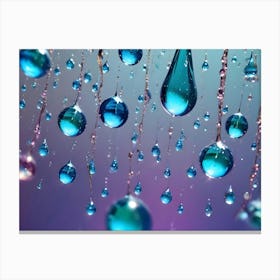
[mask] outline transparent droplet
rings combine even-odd
[[[21,99],[19,103],[19,107],[20,109],[24,109],[26,105],[26,101],[23,99]]]
[[[109,169],[110,173],[114,173],[118,171],[118,167],[119,168],[117,159],[114,159],[111,164],[110,167],[110,171]]]
[[[256,150],[257,144],[255,142],[251,144],[251,150],[254,151]]]
[[[212,206],[210,201],[209,200],[206,206],[204,211],[206,216],[209,217],[211,217],[213,213],[213,211]]]
[[[172,200],[172,195],[170,190],[169,188],[167,189],[162,193],[160,198],[162,203],[165,204],[169,204]]]
[[[252,186],[253,189],[255,189],[259,186],[258,185],[257,183],[253,183]]]
[[[37,106],[36,106],[38,110],[41,110],[44,103],[43,104],[43,100],[39,99],[37,103]]]
[[[176,151],[181,151],[183,148],[183,141],[180,139],[178,139],[175,146]]]
[[[142,69],[145,73],[147,69],[147,65],[145,64],[144,63]]]
[[[126,195],[126,196],[122,198],[113,204],[106,215],[106,225],[108,230],[119,230],[123,231],[130,230],[151,230],[152,226],[152,219],[149,210],[146,206],[141,200],[130,195]]]
[[[144,155],[143,151],[139,151],[138,154],[138,161],[143,161],[144,159]]]
[[[37,189],[40,190],[42,189],[42,179],[36,186]]]
[[[27,181],[32,180],[35,174],[36,168],[36,164],[35,160],[31,154],[29,153],[25,154],[21,154],[20,156],[19,163],[19,177],[20,181]]]
[[[50,70],[51,66],[51,59],[48,51],[46,50],[31,49],[27,49],[25,50],[20,50],[20,67],[26,76],[33,78],[39,78],[43,76]]]
[[[247,65],[244,69],[244,74],[245,74],[244,78],[246,81],[254,83],[255,82],[258,80],[257,71],[258,73],[257,65],[253,56],[253,52],[251,52],[251,55],[249,61]]]
[[[228,105],[226,105],[222,110],[223,115],[224,114],[228,113],[229,107],[228,109]]]
[[[109,193],[109,192],[107,187],[104,187],[101,192],[101,197],[104,198],[108,197]]]
[[[58,81],[54,81],[53,83],[53,87],[54,89],[58,87]]]
[[[73,80],[72,87],[74,90],[79,90],[81,87],[81,82],[79,79],[74,81]]]
[[[87,122],[85,117],[78,105],[76,105],[66,108],[59,114],[58,119],[58,125],[60,129],[64,134],[64,135],[72,137],[82,134],[86,127]]]
[[[225,194],[224,199],[226,204],[231,205],[235,202],[235,195],[233,191],[231,185],[228,190]]]
[[[124,49],[122,50],[118,50],[119,56],[122,62],[126,65],[134,65],[138,63],[141,59],[143,54],[143,51],[140,49]]]
[[[220,141],[217,142],[208,146],[204,148],[200,154],[199,159],[201,167],[203,171],[208,177],[213,178],[219,178],[224,176],[232,169],[234,161],[233,158],[231,151]]]
[[[180,214],[182,214],[184,210],[184,208],[183,203],[180,203],[177,209],[177,213]]]
[[[144,102],[144,95],[142,94],[138,96],[138,102],[140,103]]]
[[[73,164],[72,164],[70,160],[67,164],[62,167],[59,171],[59,178],[61,182],[61,183],[66,184],[72,183],[75,180],[76,176],[76,170]]]
[[[92,202],[94,201],[90,201],[86,207],[86,211],[89,216],[91,216],[95,214],[96,212],[96,207],[94,203]]]
[[[138,194],[139,196],[142,191],[142,186],[140,182],[138,182],[135,187],[134,190],[134,192],[137,196]]]
[[[156,105],[157,104],[153,103],[151,108],[151,112],[154,112],[156,109]]]
[[[49,152],[48,147],[48,145],[46,139],[44,139],[42,144],[40,146],[38,151],[40,156],[43,157],[47,156]]]
[[[24,92],[26,92],[27,88],[25,84],[24,83],[21,87],[21,91]]]
[[[102,69],[102,71],[104,74],[110,71],[108,70],[110,69],[107,61],[103,64]]]
[[[99,110],[100,117],[105,126],[112,128],[116,128],[120,127],[126,123],[128,116],[128,109],[126,105],[122,100],[121,98],[117,96],[113,96],[103,101],[100,107],[100,112]]]
[[[47,113],[46,111],[45,118],[47,121],[51,120],[52,117],[52,113],[48,112]]]
[[[193,70],[191,50],[176,50],[171,66],[165,79],[162,86],[160,96],[162,105],[166,112],[172,116],[181,116],[185,115],[191,111],[194,107],[196,103],[197,99],[197,93],[194,76]],[[187,60],[187,66],[184,65]]]
[[[203,71],[207,71],[209,68],[209,64],[207,60],[204,60],[203,64],[202,65],[202,69]]]
[[[248,101],[252,101],[253,96],[252,96],[251,92],[248,96]]]
[[[250,195],[249,192],[245,192],[243,196],[243,197],[245,200],[249,200],[250,199]]]
[[[91,159],[88,164],[88,166],[89,174],[92,175],[96,173],[96,169],[95,164],[93,159]]]
[[[91,73],[88,72],[84,74],[84,81],[85,83],[89,83],[92,79],[92,77]]]
[[[197,172],[195,167],[194,166],[190,166],[186,171],[187,176],[190,178],[194,178],[196,176]]]
[[[158,157],[157,155],[156,162],[159,163],[160,163],[161,159],[161,158],[160,154]]]
[[[135,112],[137,115],[140,111],[140,108],[138,107],[136,107]]]
[[[207,112],[203,115],[205,116],[203,117],[205,121],[208,121],[210,119],[210,115],[209,112]]]
[[[74,60],[71,58],[67,60],[66,63],[66,67],[68,70],[72,70],[74,68],[75,64]]]
[[[237,57],[235,56],[233,56],[231,60],[232,63],[236,63],[237,61]]]
[[[131,71],[129,77],[131,79],[133,79],[135,75],[133,71]]]
[[[200,126],[200,121],[198,118],[194,123],[193,125],[194,129],[198,129]]]
[[[227,120],[225,126],[226,130],[228,134],[231,138],[239,138],[245,135],[248,129],[248,123],[246,118],[239,112],[230,116]]]
[[[171,172],[170,168],[167,167],[164,171],[164,176],[165,178],[169,178],[171,176]]]
[[[159,147],[157,142],[152,148],[151,152],[153,157],[158,157],[159,156],[161,152]]]
[[[92,88],[92,92],[97,92],[98,90],[98,83],[94,83],[96,84],[93,84]]]
[[[134,132],[132,137],[131,140],[133,144],[136,144],[137,142],[138,134],[135,132]]]
[[[59,76],[61,73],[59,66],[58,68],[57,66],[54,70],[54,74],[57,76]]]
[[[34,81],[31,85],[32,88],[35,89],[37,85],[36,81]]]

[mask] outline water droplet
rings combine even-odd
[[[42,179],[36,186],[37,189],[40,190],[42,189]]]
[[[118,171],[118,167],[119,168],[117,159],[114,159],[111,164],[110,167],[109,173],[110,171],[110,173],[114,173]]]
[[[248,100],[249,102],[252,101],[253,95],[252,97],[252,93],[251,92],[248,96]]]
[[[35,89],[37,85],[38,84],[34,81],[31,85],[32,88]]]
[[[206,206],[204,211],[206,216],[209,217],[211,217],[213,213],[213,211],[212,206],[210,201],[209,200]]]
[[[121,98],[117,96],[113,96],[113,97],[107,99],[103,101],[100,107],[100,111],[99,111],[101,119],[105,126],[112,128],[116,128],[120,127],[126,123],[128,116],[128,109],[126,105],[121,99]]]
[[[140,194],[142,191],[142,187],[140,182],[138,182],[135,187],[134,189],[134,193],[137,195],[141,195]]]
[[[221,142],[219,141],[215,143],[208,146],[204,148],[200,154],[199,160],[203,171],[208,177],[213,178],[219,178],[224,176],[232,169],[234,160],[230,150]]]
[[[183,148],[183,141],[180,139],[178,139],[175,146],[176,151],[181,151]]]
[[[26,92],[27,88],[25,84],[24,83],[21,87],[21,91],[24,92]]]
[[[19,177],[20,181],[28,181],[32,179],[34,177],[36,169],[36,163],[32,155],[28,153],[29,154],[22,154],[20,155],[19,172]]]
[[[181,116],[185,115],[191,111],[195,105],[197,100],[197,91],[196,89],[193,71],[192,58],[191,50],[176,50],[171,66],[166,77],[162,86],[160,95],[162,104],[167,113],[173,116]],[[187,67],[184,65],[187,60]]]
[[[255,142],[251,144],[251,150],[254,151],[256,150],[257,144]]]
[[[136,107],[135,112],[137,115],[140,111],[140,108],[138,107]]]
[[[258,187],[257,183],[253,183],[252,186],[253,189],[256,189]]]
[[[261,227],[261,201],[258,199],[254,200],[253,200],[248,203],[247,207],[246,211],[247,210],[249,221],[251,226],[257,229],[260,229]]]
[[[54,89],[58,87],[58,81],[54,81],[53,83],[53,87]]]
[[[138,102],[140,103],[144,102],[144,95],[142,94],[138,96]]]
[[[46,112],[45,117],[46,121],[47,121],[51,120],[52,116],[52,113],[48,112]]]
[[[172,195],[169,188],[167,189],[162,193],[160,198],[162,203],[165,204],[169,204],[172,200]]]
[[[157,156],[156,161],[158,164],[161,160],[161,156],[159,156],[161,155]]]
[[[126,195],[126,196],[122,198],[113,204],[109,210],[106,216],[106,224],[108,230],[123,230],[121,231],[130,230],[151,230],[152,226],[152,219],[149,210],[146,206],[141,200],[130,195]]]
[[[177,209],[177,213],[180,214],[182,214],[184,210],[184,208],[183,203],[180,203]]]
[[[91,216],[96,213],[96,207],[93,202],[94,201],[90,201],[86,207],[86,211],[89,216]]]
[[[209,112],[207,112],[203,115],[205,116],[203,117],[205,121],[208,121],[210,119],[210,115]]]
[[[66,63],[66,67],[68,70],[72,70],[74,68],[75,64],[74,60],[71,58],[67,60]]]
[[[151,112],[154,112],[156,109],[156,105],[157,104],[153,103],[151,108]]]
[[[79,90],[81,87],[81,82],[79,79],[74,81],[73,80],[72,87],[74,90]]]
[[[228,134],[231,138],[239,138],[245,135],[248,129],[248,123],[245,117],[239,112],[238,112],[229,117],[226,122],[225,127]]]
[[[202,65],[202,69],[203,71],[207,71],[209,69],[209,65],[207,60],[204,60],[204,61]]]
[[[145,64],[144,63],[142,69],[145,73],[147,69],[147,65]]]
[[[222,110],[223,115],[224,114],[228,113],[229,107],[228,109],[228,105],[226,105]]]
[[[190,178],[194,178],[196,176],[197,172],[195,167],[194,166],[190,166],[186,171],[187,176]]]
[[[88,164],[88,166],[89,174],[92,175],[96,173],[96,171],[95,164],[93,159],[91,159]]]
[[[26,101],[23,99],[21,99],[19,103],[19,107],[20,109],[24,109],[26,105]]]
[[[118,50],[119,56],[122,62],[126,65],[134,65],[138,63],[141,59],[143,54],[143,51],[140,49],[124,49],[122,50]]]
[[[57,77],[58,76],[61,74],[60,68],[58,66],[54,69],[54,73]]]
[[[231,186],[230,186],[227,192],[226,192],[224,197],[225,201],[226,204],[231,205],[235,202],[235,195],[233,191]]]
[[[92,79],[92,77],[91,73],[88,72],[84,74],[84,81],[85,83],[89,83]]]
[[[257,71],[258,73],[257,65],[253,56],[253,52],[251,52],[251,55],[249,61],[247,65],[244,69],[245,78],[244,76],[244,78],[246,81],[254,83],[255,82],[258,80]]]
[[[20,67],[26,76],[33,78],[39,78],[43,76],[50,70],[51,66],[51,59],[49,54],[47,50],[29,49],[25,49],[27,50],[20,50]]]
[[[138,134],[135,132],[134,132],[132,137],[131,140],[133,144],[136,144],[137,142]]]
[[[170,168],[167,167],[164,171],[164,176],[165,178],[169,178],[171,176],[171,172]]]
[[[40,156],[43,157],[47,156],[49,152],[47,143],[46,139],[44,139],[42,144],[40,146],[38,150]]]
[[[232,63],[236,63],[237,61],[237,57],[235,56],[233,56],[231,60]]]
[[[193,125],[194,129],[198,129],[200,126],[200,121],[198,118],[194,123]]]
[[[64,184],[68,184],[73,182],[75,180],[76,176],[76,170],[73,164],[72,164],[70,160],[67,164],[62,167],[59,171],[59,177],[60,181]]]
[[[82,134],[86,127],[87,122],[85,117],[78,105],[76,105],[66,108],[59,114],[58,119],[58,125],[60,129],[64,134],[64,135],[72,137]]]
[[[98,83],[94,83],[96,84],[93,84],[92,88],[92,92],[97,92],[98,90]]]
[[[103,64],[102,69],[102,71],[104,74],[110,71],[108,70],[110,69],[107,61]]]
[[[41,110],[43,105],[43,100],[39,99],[37,103],[37,106],[36,106],[38,110]]]
[[[143,161],[144,159],[144,155],[143,151],[139,151],[138,154],[138,161]]]
[[[157,142],[152,148],[151,151],[153,157],[158,157],[159,156],[161,152],[159,147]]]
[[[107,187],[104,187],[101,192],[101,197],[104,198],[108,197],[109,193],[109,192]]]

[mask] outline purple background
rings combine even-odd
[[[132,188],[140,180],[143,190],[139,197],[149,208],[153,221],[153,230],[253,230],[249,223],[235,219],[235,215],[241,205],[244,192],[248,191],[249,179],[255,155],[250,146],[254,142],[257,128],[256,121],[261,100],[260,81],[253,84],[245,82],[243,70],[247,63],[252,50],[229,50],[229,58],[224,105],[228,105],[229,111],[223,117],[222,141],[230,148],[234,157],[234,166],[231,172],[221,179],[210,179],[201,171],[199,163],[199,154],[203,148],[215,141],[218,103],[216,96],[219,85],[219,74],[223,49],[215,50],[192,50],[194,71],[198,94],[198,100],[193,110],[186,116],[173,118],[164,111],[160,102],[160,89],[167,72],[167,66],[172,60],[175,50],[166,50],[163,55],[161,49],[151,51],[150,78],[150,89],[152,96],[145,115],[142,147],[145,157],[143,162],[138,162],[135,155],[133,161],[133,168],[135,175],[132,180]],[[81,97],[79,104],[87,119],[87,127],[83,134],[75,138],[68,137],[61,133],[57,124],[57,118],[63,108],[73,105],[77,94],[72,88],[72,82],[78,78],[80,72],[81,50],[54,50],[52,57],[52,67],[60,66],[61,76],[51,75],[47,96],[48,100],[47,111],[52,112],[52,118],[49,122],[42,118],[41,132],[34,155],[37,162],[37,171],[32,181],[20,183],[20,230],[105,230],[105,215],[112,204],[126,194],[129,165],[127,156],[132,147],[130,139],[136,127],[134,123],[140,120],[143,103],[137,101],[138,96],[144,93],[145,81],[145,73],[142,68],[147,61],[147,50],[143,50],[143,57],[136,66],[126,66],[119,59],[117,49],[105,50],[104,62],[108,61],[111,70],[104,75],[104,85],[101,92],[102,100],[114,95],[116,88],[117,75],[119,74],[119,89],[123,87],[122,98],[129,108],[129,118],[123,127],[116,129],[106,128],[100,120],[100,127],[97,131],[97,149],[95,161],[97,172],[93,177],[94,189],[94,202],[97,208],[96,214],[92,216],[87,215],[85,208],[89,201],[89,184],[85,157],[92,148],[90,140],[96,116],[96,107],[92,85],[98,81],[99,74],[96,60],[97,50],[90,52],[84,49],[86,59],[84,70],[92,73],[92,81],[88,84],[83,83]],[[39,112],[36,106],[46,82],[46,76],[36,80],[26,77],[20,69],[19,94],[26,102],[26,107],[20,111],[20,148],[23,153],[28,149],[27,142],[33,137],[33,131]],[[244,94],[241,111],[249,122],[248,132],[240,139],[230,139],[223,127],[226,119],[238,111],[243,83]],[[70,160],[75,165],[78,175],[72,184],[64,185],[59,181],[58,170]],[[231,184],[237,199],[233,205],[224,204],[224,194]],[[173,196],[172,202],[166,206],[160,202],[160,195],[169,186]],[[157,136],[162,156],[161,162],[157,164],[151,152]],[[183,127],[186,137],[183,150],[178,153],[175,149],[175,144]],[[37,150],[45,137],[50,151],[48,157],[40,157]],[[167,158],[168,129],[171,124],[174,128],[171,143],[171,155]],[[110,174],[109,167],[116,154],[119,164],[118,173]],[[206,217],[204,211],[208,198],[212,201],[213,213],[212,217]],[[191,179],[186,176],[186,169],[193,164],[197,170],[197,176]],[[104,178],[108,176],[109,197],[101,198],[101,191],[104,187]],[[76,64],[74,70],[67,70],[64,62],[72,56]],[[210,70],[204,72],[200,69],[207,51]],[[168,180],[162,176],[168,161],[172,174]],[[253,198],[260,198],[261,182],[259,172],[258,179],[258,187],[253,194]],[[259,76],[261,72],[260,50],[253,50],[257,57]],[[177,207],[181,201],[184,205],[184,211],[182,215],[177,214]],[[196,131],[192,125],[198,117],[202,125]],[[207,111],[211,114],[208,122],[204,121],[203,116]],[[28,87],[26,93],[20,90],[23,83]],[[57,89],[51,86],[55,80],[59,81]],[[153,102],[157,108],[155,112],[150,112]],[[237,62],[233,63],[230,58],[237,55]],[[42,179],[42,187],[39,191],[36,187]],[[38,84],[34,89],[31,85],[34,81]],[[248,96],[251,92],[253,98],[248,102]],[[136,115],[135,110],[138,105],[140,112]],[[130,71],[134,71],[134,77],[130,78]]]

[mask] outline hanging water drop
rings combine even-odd
[[[96,207],[92,200],[91,200],[86,207],[86,213],[90,216],[91,216],[96,213]]]
[[[254,151],[256,150],[257,144],[255,142],[251,144],[251,150]]]
[[[104,187],[101,192],[101,197],[104,198],[108,197],[109,193],[109,192],[107,187]]]
[[[134,132],[132,137],[131,140],[133,144],[136,144],[137,142],[138,134],[135,132]]]
[[[192,57],[191,50],[176,50],[171,66],[165,79],[162,86],[160,96],[162,105],[166,112],[172,116],[181,116],[185,115],[191,111],[194,107],[196,103],[197,99],[197,92],[194,77],[192,61]]]
[[[92,79],[92,77],[91,73],[88,72],[84,74],[84,81],[85,83],[89,83]]]
[[[57,88],[58,84],[58,81],[54,81],[53,83],[53,87],[54,89]]]
[[[81,86],[81,82],[79,79],[74,81],[73,80],[72,87],[75,91],[76,90],[80,90]]]
[[[27,88],[25,84],[24,83],[21,87],[21,91],[24,92],[26,92]]]
[[[118,50],[118,53],[121,60],[125,65],[134,65],[138,63],[141,59],[143,54],[143,51],[140,49],[121,49],[123,50]]]
[[[228,190],[225,194],[224,199],[226,204],[231,205],[235,202],[235,195],[233,191],[231,185]]]
[[[29,49],[25,49],[27,50],[20,50],[20,67],[26,76],[33,78],[39,78],[43,76],[50,70],[51,66],[51,61],[50,56],[47,50]]]
[[[58,66],[54,69],[54,73],[57,77],[58,76],[61,74],[60,68]]]
[[[204,210],[204,212],[207,217],[211,217],[213,213],[212,205],[211,204],[210,200],[208,200],[208,202]]]
[[[208,121],[210,119],[210,115],[209,112],[207,112],[203,115],[205,116],[203,117],[205,121]]]
[[[228,105],[226,105],[222,110],[223,115],[224,114],[228,113],[229,107],[228,109]]]
[[[251,52],[251,55],[248,63],[246,67],[245,66],[244,71],[245,76],[244,78],[246,81],[254,83],[254,82],[258,81],[257,71],[258,73],[257,65],[253,56],[253,52]]]
[[[164,171],[164,176],[165,178],[169,178],[171,176],[171,172],[170,168],[167,167]]]
[[[25,154],[20,154],[19,171],[19,177],[20,181],[28,181],[32,179],[34,177],[36,169],[36,164],[35,160],[31,154],[29,153]]]
[[[130,195],[126,195],[126,196],[114,203],[109,210],[106,216],[106,225],[108,230],[119,230],[123,231],[130,230],[151,230],[152,226],[152,219],[149,210],[146,206],[141,200]]]
[[[91,159],[88,164],[88,168],[89,172],[90,175],[94,175],[96,173],[96,169],[95,164],[93,159]]]
[[[207,60],[204,60],[203,64],[202,65],[202,71],[207,71],[209,68],[209,64]]]
[[[169,188],[167,189],[162,193],[160,198],[162,203],[165,204],[169,204],[172,200],[172,195],[170,190]]]
[[[142,191],[142,186],[140,182],[138,182],[135,187],[134,190],[134,192],[137,196],[138,194],[139,196]]]
[[[45,117],[46,121],[47,121],[51,120],[52,116],[52,113],[51,113],[47,111],[45,115]]]
[[[26,101],[23,99],[21,99],[19,103],[19,107],[20,109],[24,109],[26,105]]]
[[[225,125],[226,130],[228,134],[231,138],[239,138],[245,135],[248,129],[248,123],[245,117],[239,112],[238,112],[228,118]]]
[[[182,214],[184,210],[184,208],[183,203],[180,203],[177,209],[177,213],[180,214]]]
[[[59,114],[58,119],[58,125],[60,129],[64,134],[64,135],[72,137],[82,134],[85,129],[87,124],[86,119],[79,106],[75,105],[70,107],[66,108]]]
[[[151,151],[153,157],[158,157],[159,156],[161,152],[159,147],[157,142],[152,148]]]
[[[144,159],[144,155],[143,151],[138,151],[138,161],[143,161]]]
[[[193,126],[195,130],[196,129],[197,130],[200,126],[200,120],[198,119],[194,122]]]
[[[38,110],[41,110],[44,103],[43,100],[39,99],[36,106]]]
[[[151,112],[154,112],[156,109],[156,105],[157,104],[153,103],[151,108]]]
[[[161,158],[160,154],[158,157],[157,155],[156,162],[159,163],[160,163],[161,159]]]
[[[61,183],[66,184],[72,183],[75,180],[76,176],[76,170],[73,164],[72,164],[70,160],[67,164],[62,167],[59,171],[59,178],[61,182]]]
[[[178,139],[175,146],[176,151],[181,151],[183,148],[183,141],[180,139]]]
[[[31,85],[32,88],[35,89],[37,85],[36,81],[34,81]]]
[[[104,74],[110,71],[108,70],[110,69],[107,61],[103,64],[102,69],[102,71]]]
[[[46,139],[44,139],[42,144],[40,146],[38,151],[40,156],[43,157],[47,156],[49,152],[47,143]]]
[[[231,60],[232,63],[236,63],[237,61],[237,57],[235,56],[233,56]]]
[[[66,63],[66,67],[68,70],[72,70],[74,68],[75,64],[74,60],[71,58],[67,60]]]
[[[94,83],[96,84],[93,84],[92,88],[92,92],[97,92],[98,90],[98,83]]]
[[[42,189],[42,179],[36,186],[37,189],[40,190]]]
[[[138,96],[138,101],[139,103],[143,103],[144,101],[144,95],[142,94]]]
[[[100,112],[99,110],[100,117],[105,126],[107,126],[111,128],[116,128],[120,127],[126,123],[128,116],[128,109],[126,105],[122,100],[121,98],[117,96],[113,96],[103,101],[100,107]]]
[[[119,168],[117,159],[114,159],[111,164],[110,167],[110,171],[109,169],[110,173],[114,173],[118,171],[118,167]]]
[[[194,178],[196,176],[197,172],[195,167],[194,166],[190,166],[186,171],[187,176],[190,178]]]

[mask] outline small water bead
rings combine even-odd
[[[134,144],[138,143],[137,142],[138,134],[135,132],[134,132],[132,137],[131,138],[131,142]]]
[[[144,155],[143,151],[138,151],[138,161],[143,161],[144,159]]]
[[[140,111],[140,108],[138,107],[136,107],[135,112],[137,115]]]
[[[106,225],[108,230],[119,230],[123,231],[130,230],[151,230],[152,226],[152,219],[149,210],[145,204],[141,200],[130,195],[126,195],[126,196],[114,203],[110,208],[106,216]]]
[[[108,197],[109,193],[109,192],[107,187],[104,187],[101,192],[101,197],[104,198]]]
[[[171,175],[171,169],[167,167],[164,171],[164,173],[163,173],[165,178],[168,179]]]
[[[51,59],[48,51],[46,50],[31,49],[27,49],[25,50],[20,50],[20,67],[26,76],[33,78],[39,78],[43,76],[50,70],[51,66]]]
[[[210,201],[209,200],[204,210],[204,212],[207,217],[211,217],[213,213],[213,209]]]
[[[128,116],[128,109],[126,105],[122,100],[121,98],[117,96],[113,96],[103,101],[100,107],[100,112],[99,110],[100,117],[105,126],[112,128],[116,128],[120,127],[126,123]]]
[[[245,192],[243,195],[243,197],[245,200],[249,200],[250,198],[250,193],[249,192]]]
[[[133,79],[135,75],[133,71],[131,71],[129,77],[131,79]]]
[[[40,190],[42,189],[42,179],[36,186],[37,189]]]
[[[176,142],[176,143],[175,147],[176,151],[181,151],[183,148],[183,140],[182,139],[178,139]]]
[[[20,109],[24,109],[26,105],[26,101],[23,99],[21,99],[19,103],[19,107]]]
[[[47,121],[51,120],[52,116],[52,113],[48,112],[46,112],[45,117],[46,121]]]
[[[121,60],[125,65],[134,65],[138,63],[141,59],[143,54],[143,51],[140,49],[121,49],[123,50],[118,50],[118,53]]]
[[[74,165],[73,165],[70,160],[67,164],[62,167],[59,171],[59,180],[62,182],[60,183],[67,184],[71,183],[75,180],[76,176],[76,170]]]
[[[92,79],[92,74],[88,72],[84,74],[84,81],[85,83],[89,83]]]
[[[225,127],[228,134],[231,138],[239,138],[245,135],[248,129],[248,123],[246,118],[239,112],[238,112],[229,117],[226,122]]]
[[[205,113],[203,119],[204,117],[204,121],[208,121],[210,119],[210,115],[209,112],[207,112]]]
[[[93,84],[92,88],[92,92],[97,92],[99,87],[98,88],[98,83],[94,83],[96,84]]]
[[[90,175],[94,175],[96,173],[96,169],[95,164],[93,159],[91,159],[88,164],[88,168],[89,172]]]
[[[194,129],[198,129],[200,126],[200,121],[198,118],[194,123],[193,125]]]
[[[231,205],[234,203],[236,198],[231,186],[230,186],[228,190],[225,194],[224,199],[226,204]]]
[[[37,83],[34,81],[31,85],[31,86],[34,90],[37,86]]]
[[[140,195],[142,191],[142,186],[140,182],[138,182],[135,187],[134,189],[134,193],[137,195]]]
[[[158,157],[159,156],[161,152],[159,147],[157,142],[152,148],[151,151],[153,157]]]
[[[254,83],[254,82],[258,81],[257,71],[258,73],[257,65],[253,56],[253,52],[251,52],[251,55],[249,61],[247,65],[244,69],[244,74],[245,74],[244,78],[246,81]]]
[[[183,213],[184,209],[183,203],[180,203],[177,209],[177,213],[181,215]]]
[[[231,60],[232,63],[236,63],[237,61],[237,57],[235,56],[233,56]]]
[[[119,167],[117,159],[114,159],[111,164],[110,167],[109,171],[110,173],[114,173],[117,172]]]
[[[43,157],[47,156],[49,152],[48,145],[46,139],[44,139],[42,144],[40,146],[38,150],[40,156]]]
[[[26,92],[27,88],[25,84],[24,83],[21,87],[21,91],[24,92]]]
[[[102,71],[104,74],[108,72],[109,72],[110,68],[109,69],[109,65],[107,61],[103,64],[102,69]]]
[[[75,64],[74,60],[71,58],[67,60],[66,63],[66,67],[68,70],[72,70],[74,68]]]
[[[92,200],[91,200],[86,207],[86,213],[90,216],[94,215],[96,213],[96,209],[97,210],[95,205]]]
[[[159,163],[160,163],[161,159],[161,158],[160,154],[158,157],[157,155],[156,162]]]
[[[54,70],[54,74],[57,76],[59,76],[61,74],[60,67],[56,67]]]
[[[138,96],[138,102],[140,103],[144,102],[144,95],[142,94]]]
[[[36,162],[32,155],[29,153],[25,154],[20,154],[19,165],[19,177],[20,181],[28,181],[32,179],[34,177],[36,169]]]
[[[58,87],[58,81],[54,81],[53,83],[53,87],[54,89]]]
[[[204,148],[200,154],[199,159],[201,167],[204,173],[210,178],[219,178],[225,176],[232,169],[234,161],[230,150],[220,141],[217,142],[208,146]]]
[[[255,189],[259,186],[258,185],[257,183],[253,183],[252,186],[253,189]]]
[[[222,110],[223,115],[224,114],[228,113],[229,107],[228,109],[228,105],[226,105]]]
[[[41,99],[39,99],[37,103],[36,108],[39,110],[41,110],[43,105],[43,100]]]
[[[190,178],[194,178],[196,176],[197,172],[196,168],[194,166],[190,166],[186,171],[187,176]]]
[[[160,198],[162,203],[165,204],[169,204],[171,202],[173,197],[172,196],[170,189],[169,188],[167,189],[162,193]]]
[[[156,105],[157,104],[153,103],[151,108],[151,112],[154,112],[156,109]]]
[[[79,90],[81,87],[81,82],[79,79],[74,81],[73,80],[72,87],[74,90]]]
[[[207,71],[209,68],[209,64],[207,60],[204,60],[203,64],[202,65],[202,71]]]
[[[255,142],[251,144],[251,150],[254,151],[256,150],[257,144]]]
[[[59,115],[58,118],[58,125],[63,134],[67,136],[74,137],[79,135],[82,134],[86,127],[87,122],[85,117],[80,108],[77,104],[73,106],[65,108]]]
[[[145,63],[142,68],[142,69],[145,73],[147,69],[147,65]]]

